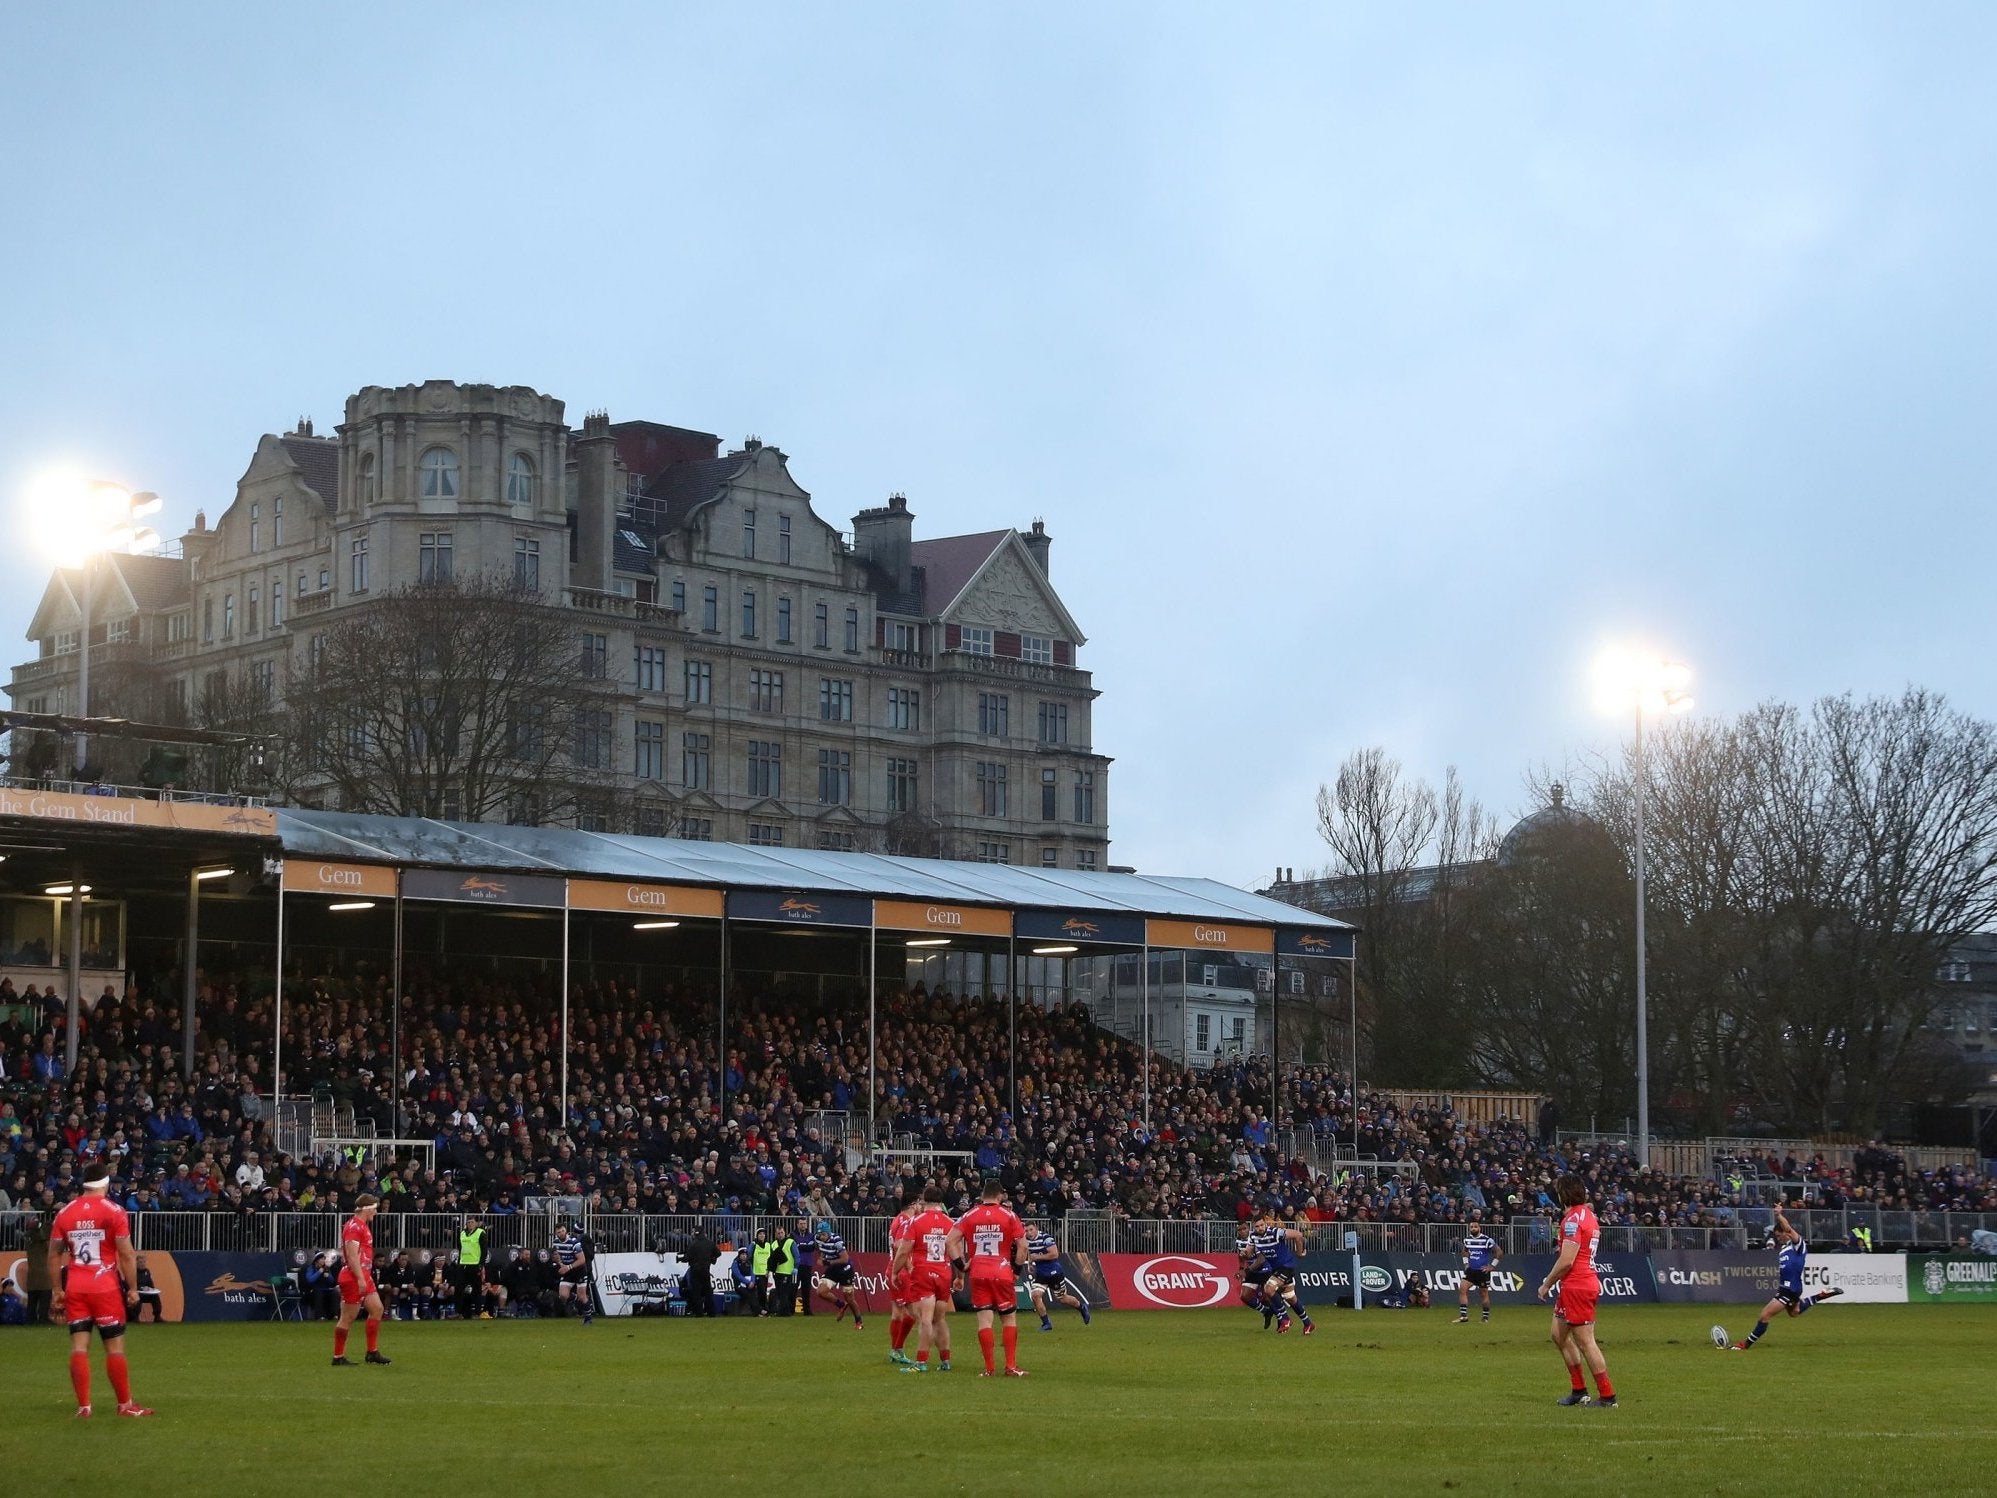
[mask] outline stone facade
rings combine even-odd
[[[779,449],[752,440],[726,454],[712,434],[594,414],[572,430],[560,401],[528,388],[431,382],[355,393],[335,437],[316,436],[309,424],[262,440],[214,528],[199,518],[174,557],[105,557],[92,570],[92,709],[103,714],[120,663],[147,677],[168,715],[235,681],[283,682],[326,624],[397,590],[476,575],[511,577],[560,605],[577,633],[578,671],[600,677],[613,720],[610,795],[590,797],[581,822],[603,830],[857,850],[895,850],[1068,868],[1107,867],[1108,759],[1093,752],[1093,680],[1075,662],[1084,637],[1048,580],[1049,537],[1041,526],[919,541],[901,496],[855,515],[850,540],[816,512]],[[39,655],[16,668],[8,691],[17,709],[73,712],[81,572],[55,574],[28,629]]]

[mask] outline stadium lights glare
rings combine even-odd
[[[946,946],[951,944],[951,938],[943,937],[928,937],[924,938],[911,938],[906,942],[906,946],[912,948],[929,948]]]
[[[347,912],[371,909],[375,907],[376,902],[369,900],[330,903],[326,908],[330,912]]]
[[[28,523],[38,549],[59,567],[80,567],[94,554],[107,550],[145,550],[158,544],[157,533],[133,524],[136,519],[160,509],[159,497],[147,492],[135,492],[112,482],[90,479],[70,470],[52,470],[31,481],[28,494]]]
[[[1682,662],[1668,661],[1623,647],[1610,647],[1598,655],[1593,672],[1595,701],[1599,711],[1616,716],[1635,710],[1653,717],[1663,713],[1688,711],[1693,705],[1690,667]]]
[[[632,928],[635,931],[674,929],[682,923],[676,920],[634,921]]]
[[[44,886],[44,894],[54,896],[65,896],[79,892],[87,895],[92,892],[93,887],[87,884],[80,885],[80,892],[77,887],[69,883],[63,883]]]
[[[202,870],[195,873],[194,877],[198,882],[231,877],[235,871],[229,868]]]
[[[1032,954],[1041,956],[1060,955],[1070,955],[1080,951],[1076,945],[1049,945],[1030,949]]]

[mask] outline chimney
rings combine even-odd
[[[196,510],[192,528],[181,537],[182,556],[190,566],[190,576],[198,576],[200,566],[215,539],[217,533],[209,529],[205,510]]]
[[[855,554],[891,578],[896,592],[907,593],[912,585],[911,557],[913,513],[908,509],[905,494],[893,493],[885,506],[861,511],[853,519],[853,545]]]
[[[1044,577],[1049,575],[1049,554],[1051,547],[1051,538],[1047,533],[1042,519],[1036,518],[1032,523],[1030,531],[1020,536]]]
[[[576,551],[571,578],[576,586],[609,593],[613,585],[614,530],[623,487],[619,476],[615,436],[610,432],[607,412],[586,413],[582,434],[573,442],[577,477],[576,512]]]

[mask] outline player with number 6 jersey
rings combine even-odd
[[[61,1209],[54,1220],[48,1250],[50,1274],[58,1287],[52,1295],[52,1308],[65,1314],[71,1337],[70,1369],[79,1419],[92,1416],[88,1344],[94,1327],[103,1342],[107,1374],[117,1398],[120,1416],[145,1417],[154,1413],[131,1400],[124,1344],[128,1305],[135,1310],[138,1304],[136,1262],[125,1208],[107,1198],[111,1172],[106,1161],[94,1160],[83,1169],[84,1193]]]

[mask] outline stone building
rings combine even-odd
[[[401,590],[495,575],[541,593],[575,634],[577,671],[601,686],[602,727],[575,748],[598,792],[581,801],[581,826],[770,845],[909,852],[1085,870],[1107,866],[1108,759],[1094,751],[1091,678],[1076,659],[1084,636],[1049,580],[1050,538],[1042,525],[920,540],[901,494],[854,514],[849,535],[817,513],[781,450],[752,439],[728,453],[711,433],[593,414],[572,430],[560,401],[529,388],[433,382],[356,392],[334,437],[317,436],[309,422],[262,440],[215,526],[198,517],[173,556],[115,556],[53,576],[28,628],[38,655],[14,669],[8,692],[17,710],[75,712],[80,589],[91,579],[93,713],[143,699],[192,722],[217,692],[242,686],[277,697],[327,624]]]

